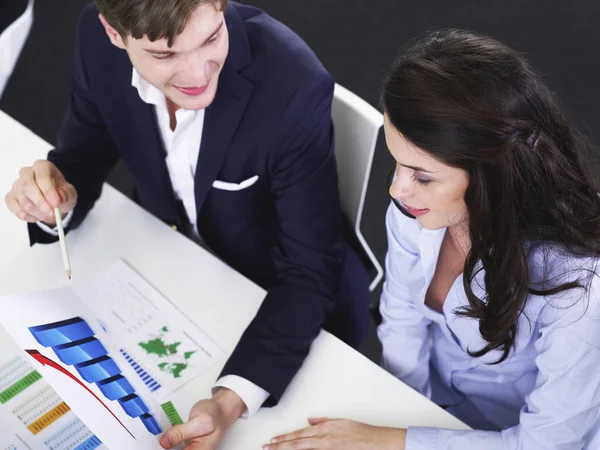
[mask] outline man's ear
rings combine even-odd
[[[103,15],[99,13],[99,19],[104,27],[107,35],[109,38],[112,44],[119,48],[123,49],[127,48],[120,34],[108,23]]]

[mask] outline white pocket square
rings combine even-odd
[[[229,191],[239,191],[247,188],[255,184],[259,179],[258,175],[256,175],[240,183],[235,183],[225,182],[217,180],[213,182],[212,187],[218,189]]]

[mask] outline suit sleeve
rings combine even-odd
[[[273,251],[273,258],[277,273],[277,281],[270,289],[257,315],[245,332],[224,369],[223,375],[234,374],[249,380],[271,393],[266,405],[276,404],[307,356],[310,346],[333,307],[337,294],[342,270],[344,242],[337,176],[334,154],[331,106],[334,82],[328,74],[322,72],[295,93],[282,115],[276,131],[276,146],[271,151],[269,164],[271,191],[275,201],[279,225],[279,244]]]
[[[58,136],[56,148],[48,153],[48,158],[63,174],[66,180],[73,184],[78,194],[78,202],[67,230],[77,228],[101,194],[102,186],[108,175],[118,160],[119,156],[96,105],[94,92],[88,74],[85,58],[91,56],[86,54],[86,25],[92,20],[98,20],[87,8],[82,15],[79,21],[71,84],[71,96],[68,110]],[[29,224],[30,243],[46,243],[53,242],[58,239],[39,228],[36,224]]]

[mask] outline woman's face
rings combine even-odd
[[[464,195],[469,183],[468,175],[464,170],[451,167],[440,162],[405,139],[393,126],[386,116],[384,118],[384,130],[388,149],[396,161],[396,177],[389,189],[390,196],[400,202],[411,215],[415,216],[421,226],[427,229],[434,230],[466,223],[467,219],[467,211],[464,199]]]

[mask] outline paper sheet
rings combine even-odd
[[[109,335],[112,341],[120,343],[118,351],[122,354],[158,400],[162,401],[170,394],[207,369],[215,362],[226,356],[220,348],[127,265],[121,261],[95,279],[83,285],[74,286],[75,292],[93,312],[99,324]]]
[[[0,450],[34,450],[38,449],[61,450],[106,450],[100,439],[91,432],[58,395],[28,360],[27,356],[9,339],[4,330],[0,329],[0,341],[1,345],[0,358]]]
[[[30,361],[96,436],[110,449],[160,449],[158,442],[161,433],[170,427],[169,419],[161,407],[169,395],[212,365],[225,357],[224,352],[209,338],[124,262],[120,261],[98,277],[83,284],[54,290],[0,298],[0,307],[3,311],[0,320],[22,349],[28,352]]]

